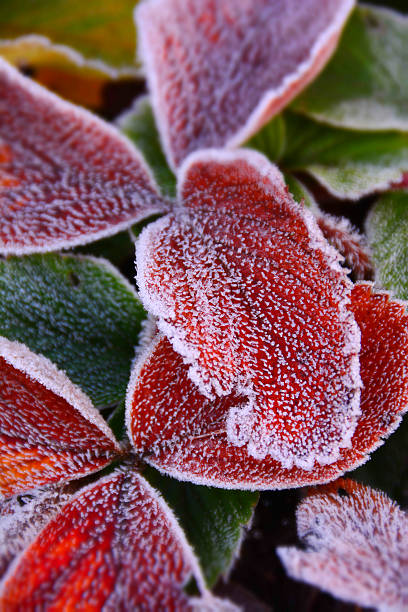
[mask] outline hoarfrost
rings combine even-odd
[[[244,397],[246,406],[231,407],[228,422],[228,439],[233,444],[246,444],[249,453],[258,459],[270,455],[288,468],[293,465],[312,470],[316,459],[321,465],[337,461],[340,448],[348,447],[360,413],[359,404],[360,383],[358,353],[360,349],[359,330],[348,308],[352,284],[339,264],[340,256],[324,239],[311,213],[296,204],[288,193],[279,171],[262,156],[252,151],[226,152],[210,150],[191,155],[180,169],[178,190],[180,203],[173,213],[148,226],[142,233],[136,247],[139,290],[144,306],[158,318],[158,327],[190,366],[189,376],[209,400],[234,393]],[[308,425],[310,421],[320,423],[313,431]]]
[[[297,511],[298,533],[307,550],[292,548],[278,548],[278,554],[291,577],[313,584],[339,598],[362,606],[373,607],[382,612],[402,612],[408,608],[408,516],[384,494],[349,480],[340,480],[325,488],[319,490],[302,502]]]
[[[0,228],[0,252],[4,254],[19,254],[49,251],[86,243],[119,232],[138,220],[166,210],[167,204],[161,197],[150,171],[138,151],[116,129],[84,110],[60,99],[21,74],[0,57],[0,112],[1,118],[0,161],[0,209],[2,221]]]
[[[164,148],[170,163],[175,167],[192,151],[209,147],[240,145],[292,99],[315,77],[328,60],[335,48],[342,28],[354,4],[354,0],[304,0],[300,3],[295,0],[259,0],[255,3],[251,0],[207,0],[199,2],[180,0],[151,0],[140,5],[136,11],[141,56],[144,60],[155,112]]]

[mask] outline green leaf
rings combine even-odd
[[[245,146],[264,152],[272,160],[279,160],[285,151],[286,145],[286,122],[283,115],[281,114],[276,116],[268,123],[247,142]]]
[[[359,132],[337,128],[318,123],[313,120],[287,111],[283,116],[285,122],[286,146],[277,159],[274,155],[276,150],[275,142],[270,143],[267,137],[268,125],[262,131],[266,130],[266,135],[262,139],[263,147],[258,149],[274,161],[278,161],[284,171],[306,171],[322,184],[336,197],[356,200],[367,194],[377,191],[386,190],[392,183],[400,180],[402,175],[408,168],[408,134],[395,132]],[[257,142],[261,142],[260,134]]]
[[[145,313],[130,284],[106,261],[85,257],[49,254],[10,258],[0,262],[0,335],[24,343],[33,351],[44,355],[66,372],[73,382],[79,385],[99,408],[119,402],[125,397],[132,359]]]
[[[258,493],[243,491],[234,491],[208,487],[179,481],[162,475],[152,468],[147,467],[143,474],[152,485],[159,490],[176,515],[184,531],[198,558],[208,586],[212,588],[220,574],[227,572],[239,550],[244,528],[250,520],[259,497]]]
[[[286,185],[288,186],[289,190],[296,202],[300,203],[301,202],[314,213],[317,214],[320,212],[316,201],[313,195],[302,182],[293,175],[289,173],[285,173],[284,176]]]
[[[27,0],[2,0],[0,4],[0,38],[11,39],[34,33],[48,37],[52,42],[72,47],[87,59],[100,60],[113,67],[129,71],[129,66],[135,71],[136,34],[133,19],[133,11],[137,0],[45,0],[38,1]]]
[[[408,61],[408,18],[390,10],[365,6],[361,6],[354,11],[345,29],[336,53],[320,76],[293,102],[292,107],[296,111],[311,115],[321,121],[340,126],[361,130],[408,130],[408,79],[406,78]]]
[[[164,154],[162,148],[151,105],[147,96],[137,100],[133,108],[126,112],[118,119],[117,124],[123,133],[128,136],[143,154],[147,162],[150,166],[157,182],[161,189],[163,194],[172,197],[176,195],[176,178],[168,165]]]
[[[375,268],[376,281],[378,285],[387,289],[397,298],[408,300],[408,191],[398,191],[386,194],[379,199],[370,212],[366,221],[366,232],[369,245],[371,249]]]

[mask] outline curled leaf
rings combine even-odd
[[[208,0],[198,2],[151,0],[140,5],[136,13],[142,59],[144,59],[154,107],[166,154],[173,167],[178,166],[190,152],[207,147],[234,146],[242,143],[291,100],[312,80],[325,64],[334,50],[342,28],[354,4],[353,0],[328,0],[324,3],[314,0],[305,0],[300,3],[293,0],[258,1]]]
[[[319,488],[300,505],[297,511],[298,534],[307,549],[279,548],[278,554],[291,577],[313,584],[339,598],[363,606],[372,607],[382,612],[401,612],[408,608],[408,516],[384,494],[349,480],[340,479],[331,485]]]
[[[408,380],[406,366],[408,355],[408,318],[401,303],[390,300],[388,294],[374,291],[368,282],[355,285],[351,297],[350,310],[354,315],[361,332],[360,370],[363,386],[361,392],[361,413],[349,447],[340,449],[338,461],[327,465],[314,464],[312,471],[295,466],[288,468],[269,455],[262,459],[251,456],[245,446],[237,447],[228,439],[227,424],[229,409],[243,399],[233,395],[219,397],[212,401],[203,395],[189,377],[188,368],[179,354],[174,351],[166,338],[159,336],[134,369],[128,391],[127,416],[129,435],[137,451],[143,453],[146,461],[166,473],[182,480],[226,488],[259,489],[280,489],[327,482],[367,461],[368,455],[382,444],[382,439],[394,431],[408,407]],[[307,425],[318,433],[322,423],[317,418]],[[336,414],[334,406],[331,413],[334,419]]]
[[[336,461],[340,448],[349,446],[359,412],[360,379],[358,369],[359,331],[347,306],[352,285],[338,262],[340,257],[323,238],[311,213],[294,203],[278,170],[258,154],[248,151],[233,153],[210,150],[191,155],[180,171],[178,188],[181,204],[173,213],[148,226],[140,236],[137,246],[138,283],[142,302],[151,313],[159,317],[158,326],[190,365],[189,376],[209,399],[233,394],[236,400],[230,404],[226,427],[230,443],[238,447],[245,446],[251,456],[260,459],[269,455],[289,469],[294,464],[307,470],[313,468],[315,460],[322,465]]]

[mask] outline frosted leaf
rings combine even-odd
[[[362,132],[341,129],[313,121],[309,118],[287,111],[280,117],[281,129],[286,136],[277,152],[273,126],[268,125],[250,141],[250,145],[289,171],[306,172],[310,174],[330,193],[338,198],[356,201],[366,195],[387,190],[399,183],[408,167],[408,133],[394,131]]]
[[[0,261],[0,335],[25,344],[34,352],[42,354],[67,373],[68,377],[86,393],[97,408],[110,406],[124,399],[131,365],[145,313],[138,298],[134,287],[106,260],[73,255],[47,254],[21,257],[11,257]]]
[[[45,525],[58,511],[61,506],[69,500],[70,494],[67,487],[61,488],[50,486],[43,489],[39,489],[21,498],[13,497],[0,502],[0,577],[4,574],[10,562],[31,543],[39,532]]]
[[[323,72],[291,106],[296,110],[312,116],[319,121],[355,130],[388,130],[407,131],[408,127],[407,103],[408,89],[406,75],[406,68],[408,60],[408,51],[406,42],[408,33],[408,16],[382,7],[358,6],[347,23],[335,54]],[[400,3],[400,7],[406,9],[406,4]]]
[[[406,366],[408,358],[408,318],[401,303],[390,300],[387,294],[374,291],[369,283],[359,283],[353,289],[350,307],[361,330],[361,351],[360,358],[363,387],[361,393],[361,414],[349,448],[339,449],[339,460],[329,465],[315,464],[313,470],[307,470],[294,466],[288,469],[269,455],[262,460],[251,456],[245,446],[238,447],[229,441],[227,435],[227,419],[230,408],[242,399],[233,395],[216,398],[212,401],[203,395],[188,376],[188,367],[163,336],[157,338],[142,360],[135,366],[129,387],[127,402],[127,424],[130,437],[137,451],[143,455],[146,461],[161,471],[180,479],[202,484],[227,488],[254,489],[280,489],[327,482],[367,461],[369,453],[382,444],[382,440],[395,430],[408,406],[408,380]],[[319,420],[312,420],[301,428],[303,433],[320,429]]]
[[[117,130],[86,111],[60,99],[24,76],[0,58],[0,252],[4,254],[18,254],[48,251],[86,243],[118,232],[139,220],[166,209],[167,205],[160,196],[149,170],[138,151]]]
[[[372,278],[373,270],[373,266],[369,249],[364,236],[357,231],[345,217],[337,218],[325,213],[319,212],[317,215],[317,223],[323,234],[330,244],[334,247],[344,256],[346,265],[348,266],[356,279],[361,280]]]
[[[84,602],[98,610],[186,610],[192,609],[183,588],[193,575],[207,600],[212,599],[203,586],[203,580],[194,555],[173,515],[163,500],[135,470],[132,464],[128,469],[120,469],[81,490],[62,509],[59,515],[48,524],[32,544],[13,564],[4,579],[0,593],[0,601],[10,610],[50,607],[83,609]]]
[[[336,461],[340,448],[349,446],[359,412],[359,331],[347,306],[352,285],[338,263],[340,257],[322,236],[311,214],[293,201],[278,170],[259,154],[248,151],[233,153],[212,150],[192,155],[180,171],[179,192],[182,205],[171,214],[150,225],[141,234],[137,247],[138,284],[142,301],[147,310],[159,317],[158,326],[190,365],[189,375],[206,397],[234,395],[238,398],[230,407],[227,420],[228,438],[233,445],[246,447],[250,455],[259,458],[269,455],[289,468],[294,464],[311,470],[316,460],[322,465]],[[310,427],[317,419],[320,428]]]
[[[330,485],[320,488],[300,504],[297,513],[298,533],[307,550],[300,550],[293,547],[278,549],[278,553],[290,577],[310,583],[340,599],[385,612],[402,612],[408,609],[408,515],[384,494],[349,480],[341,479]]]
[[[151,0],[140,5],[136,12],[141,55],[144,59],[155,112],[165,151],[170,162],[176,167],[191,151],[214,146],[235,146],[241,144],[301,91],[325,65],[336,45],[342,28],[354,4],[354,0],[304,0],[300,3],[295,0],[239,0],[203,0],[199,2],[180,0]]]
[[[120,449],[110,430],[87,396],[45,357],[33,353],[23,345],[0,337],[0,368],[1,372],[0,391],[0,493],[6,496],[20,493],[47,483],[62,482],[79,477],[102,468],[120,453]]]

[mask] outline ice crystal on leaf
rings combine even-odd
[[[24,76],[0,58],[0,213],[1,217],[0,242],[0,254],[17,254],[49,251],[85,243],[115,233],[137,221],[165,210],[166,204],[160,195],[150,171],[138,151],[115,129],[84,110],[60,99]]]
[[[352,292],[349,310],[353,314],[361,332],[360,368],[363,386],[361,391],[360,416],[348,447],[340,449],[338,460],[325,466],[316,462],[311,471],[295,465],[288,468],[270,455],[260,459],[250,455],[245,446],[237,446],[228,439],[228,412],[240,402],[244,405],[246,400],[234,393],[211,400],[200,393],[199,389],[189,378],[188,367],[166,338],[158,336],[150,349],[136,365],[129,386],[127,422],[130,436],[137,451],[145,454],[145,460],[164,472],[181,479],[228,488],[265,489],[279,489],[329,481],[365,462],[369,456],[398,425],[408,405],[408,382],[406,374],[406,364],[408,357],[408,320],[402,304],[390,300],[386,293],[374,291],[369,283],[356,284]],[[298,441],[308,440],[311,431],[319,430],[320,422],[311,418],[298,421]],[[286,422],[282,420],[282,437],[285,433]],[[290,416],[287,422],[291,426]]]
[[[70,606],[81,609],[84,602],[93,610],[154,609],[159,605],[163,609],[192,610],[192,605],[182,588],[193,574],[204,593],[203,580],[194,555],[174,517],[162,499],[135,470],[135,465],[126,468],[117,469],[111,474],[84,488],[69,501],[55,518],[51,520],[34,541],[15,561],[3,579],[1,594],[1,609],[14,610],[49,607],[61,609]],[[203,605],[215,602],[208,593],[203,601]]]
[[[110,430],[87,396],[46,358],[35,354],[23,345],[0,337],[0,438],[1,442],[0,465],[0,494],[6,496],[23,492],[44,484],[77,478],[102,468],[120,453],[120,448]]]
[[[226,425],[229,441],[236,446],[247,446],[248,454],[259,459],[269,455],[287,467],[313,468],[315,461],[323,465],[337,460],[340,448],[349,446],[359,412],[360,381],[358,368],[359,330],[347,307],[352,286],[339,262],[339,256],[324,239],[311,214],[293,201],[278,170],[258,153],[247,151],[232,153],[210,150],[192,155],[180,169],[178,185],[180,204],[173,213],[148,226],[141,235],[137,247],[138,284],[145,307],[159,318],[158,326],[170,339],[174,347],[190,365],[189,375],[205,396],[236,394],[240,400],[231,404]]]
[[[408,608],[408,515],[384,494],[349,480],[340,479],[336,482],[316,490],[297,509],[298,533],[307,550],[299,550],[295,548],[279,548],[278,553],[289,574],[294,578],[311,583],[341,599],[386,612],[402,612]]]
[[[354,0],[304,0],[300,2],[293,0],[239,0],[206,0],[201,2],[174,0],[151,0],[140,6],[136,12],[141,53],[146,65],[153,103],[167,157],[173,166],[178,166],[188,153],[202,148],[241,144],[300,92],[323,67],[334,50],[343,26],[354,4]]]

